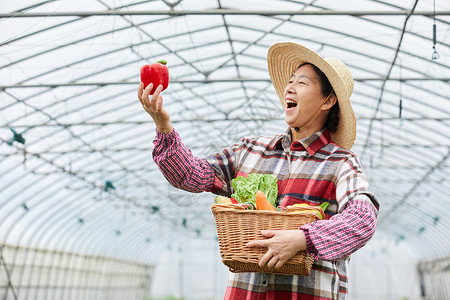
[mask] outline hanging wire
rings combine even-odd
[[[432,60],[434,60],[439,59],[439,55],[437,51],[436,50],[436,21],[435,4],[435,0],[433,0],[433,47]]]
[[[399,117],[398,115],[400,122],[400,126],[404,125],[403,124],[402,111],[403,107],[402,92],[402,64],[400,56],[399,59],[399,79],[400,77],[399,84]]]
[[[382,118],[380,121],[380,149],[379,158],[382,159],[383,159],[384,155],[384,122]]]
[[[386,78],[382,83],[380,94],[378,98],[377,104],[372,118],[369,124],[368,131],[360,157],[361,160],[364,160],[365,153],[367,148],[369,144],[369,140],[371,139],[373,124],[380,109],[381,103],[382,102],[386,84],[388,81],[392,70],[398,57],[399,52],[402,45],[404,36],[406,31],[406,27],[409,19],[413,14],[418,3],[418,0],[416,0],[412,8],[408,12],[401,31],[401,35],[397,46],[394,58],[385,77]]]

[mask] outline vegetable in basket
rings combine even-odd
[[[235,192],[230,196],[235,199],[240,203],[247,203],[251,204],[256,207],[256,200],[255,198],[257,191],[262,191],[266,197],[267,201],[276,208],[276,202],[278,194],[277,177],[273,175],[269,174],[262,174],[252,173],[247,176],[249,177],[239,176],[233,179],[232,180],[232,186]]]
[[[258,190],[256,193],[255,197],[255,201],[257,210],[263,210],[276,211],[276,208],[268,201],[267,200],[263,192]]]
[[[220,195],[215,197],[214,202],[216,204],[238,204],[238,202],[233,198],[222,196],[221,197]]]
[[[322,208],[323,212],[325,212],[328,208],[330,206],[329,202],[323,202],[323,203],[317,206],[311,206],[305,203],[295,204],[292,206],[296,207],[300,207],[313,208],[318,207]],[[318,214],[319,219],[324,219],[324,217],[320,211],[318,210],[316,210],[317,216]]]

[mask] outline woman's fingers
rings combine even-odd
[[[153,88],[153,84],[151,82],[144,90],[142,82],[138,88],[138,97],[141,103],[148,112],[160,112],[162,109],[162,98],[160,94],[163,88],[162,84],[158,86],[153,95],[150,95],[151,92]]]
[[[156,108],[157,112],[162,112],[163,108],[163,98],[164,97],[160,96],[157,101],[156,104]]]
[[[268,262],[267,265],[268,268],[274,268],[279,261],[277,257],[273,256],[272,257]]]
[[[274,255],[274,253],[270,250],[265,253],[265,254],[260,260],[257,264],[261,267],[274,268],[280,268],[284,263],[278,255]]]
[[[261,267],[273,268],[278,269],[282,267],[287,261],[284,257],[279,255],[275,255],[272,251],[268,250],[265,254],[260,260],[257,264]]]
[[[278,260],[274,267],[276,269],[278,269],[282,267],[286,262],[286,261],[281,259],[279,260]]]
[[[153,109],[157,112],[161,112],[162,108],[162,98],[160,95],[161,92],[163,87],[162,85],[159,85],[152,96],[151,103]]]
[[[258,264],[261,268],[267,265],[267,264],[272,257],[273,257],[269,251],[267,251],[263,256],[258,263]]]
[[[151,104],[150,99],[149,100],[150,93],[153,87],[153,85],[151,82],[143,91],[142,97],[142,101],[144,106],[147,107]]]
[[[265,240],[254,240],[249,242],[245,245],[248,247],[269,247],[270,243],[269,241]]]
[[[142,105],[143,105],[142,94],[143,96],[143,83],[141,82],[138,87],[138,91],[137,94],[138,98]]]

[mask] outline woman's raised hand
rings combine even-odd
[[[163,99],[160,94],[162,90],[162,85],[159,85],[153,95],[149,96],[153,86],[151,82],[144,90],[144,85],[141,81],[138,88],[138,97],[145,111],[150,114],[155,124],[158,131],[162,133],[168,133],[172,132],[172,126],[170,120],[170,116],[167,111],[163,107]]]

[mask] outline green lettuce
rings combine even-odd
[[[255,207],[255,195],[258,190],[262,191],[265,195],[267,199],[270,203],[276,207],[276,203],[278,192],[277,179],[274,175],[266,174],[260,174],[252,173],[247,176],[249,177],[239,176],[233,179],[232,180],[232,186],[235,192],[230,196],[235,199],[240,203],[252,203]]]

